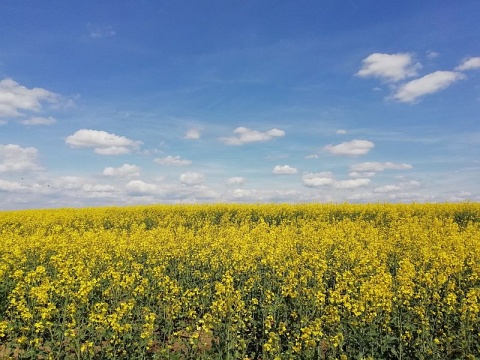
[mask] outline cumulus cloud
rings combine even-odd
[[[182,184],[189,186],[193,186],[198,185],[204,181],[205,180],[205,176],[203,174],[194,172],[188,172],[181,174],[179,179]]]
[[[25,125],[35,126],[38,125],[51,125],[57,122],[56,121],[53,117],[30,117],[32,118],[22,120],[19,122]]]
[[[480,69],[480,57],[471,57],[464,60],[463,60],[461,64],[455,68],[455,70],[460,71],[471,70],[476,69]]]
[[[395,92],[392,97],[399,102],[413,102],[425,95],[435,93],[450,86],[457,81],[465,78],[465,75],[459,72],[451,71],[437,71],[408,82],[400,86]]]
[[[42,168],[37,164],[38,158],[38,151],[35,147],[30,147],[24,148],[20,146],[15,144],[11,144],[3,145],[0,144],[0,173],[12,172],[29,171],[39,170]]]
[[[319,173],[307,173],[302,176],[302,179],[304,183],[307,187],[314,187],[331,186],[335,183],[335,179],[333,178],[333,174],[330,172],[321,172]]]
[[[298,172],[299,171],[295,168],[288,165],[276,165],[273,169],[273,174],[282,175],[286,175],[297,174]]]
[[[231,197],[235,199],[256,198],[257,198],[257,191],[254,189],[233,189],[231,193]]]
[[[161,158],[156,158],[154,161],[155,163],[163,165],[183,166],[191,165],[192,161],[184,159],[183,159],[179,156],[169,156]]]
[[[355,74],[360,77],[375,77],[390,82],[394,82],[417,75],[417,70],[421,68],[421,64],[414,62],[412,54],[406,53],[388,54],[378,53],[374,53],[362,60],[362,68]]]
[[[242,145],[246,143],[257,142],[263,142],[268,141],[276,137],[281,137],[285,136],[285,131],[274,128],[264,132],[254,130],[244,127],[238,127],[233,131],[234,135],[230,137],[224,137],[220,139],[224,144],[229,145]]]
[[[127,183],[125,187],[127,192],[132,194],[136,194],[140,195],[145,194],[156,194],[160,192],[160,188],[158,185],[154,184],[147,183],[141,180],[132,180]]]
[[[338,129],[336,132],[336,134],[340,135],[344,135],[347,134],[347,131],[343,129]]]
[[[94,148],[94,152],[101,155],[117,155],[130,153],[134,149],[138,148],[143,143],[140,141],[135,141],[123,136],[119,136],[108,132],[88,129],[81,129],[66,138],[66,143],[70,145],[73,148]]]
[[[345,156],[357,156],[366,154],[374,147],[374,143],[366,140],[351,140],[353,141],[341,143],[337,145],[328,145],[324,147],[324,149],[334,155]]]
[[[226,185],[236,185],[236,186],[245,184],[246,180],[244,177],[229,177],[225,182]]]
[[[319,156],[315,154],[310,154],[312,155],[308,155],[303,158],[307,159],[315,159],[319,157]]]
[[[123,164],[122,166],[117,168],[111,167],[106,167],[103,171],[103,175],[113,177],[136,177],[140,175],[140,167],[133,165],[127,164]]]
[[[35,88],[29,89],[26,87],[9,78],[0,81],[0,117],[8,118],[9,117],[20,117],[25,115],[22,111],[35,112],[41,111],[43,102],[53,103],[57,102],[60,96],[43,88]]]
[[[310,187],[329,187],[335,189],[341,190],[354,189],[361,187],[368,186],[372,180],[365,178],[361,178],[349,180],[336,180],[331,172],[321,172],[319,173],[307,173],[302,176],[303,181],[305,186]]]
[[[184,138],[187,139],[199,139],[200,137],[200,130],[196,129],[189,129],[185,135]]]

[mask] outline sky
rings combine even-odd
[[[480,1],[427,0],[423,1],[339,0],[155,0],[79,1],[1,0],[0,5],[0,210],[166,203],[290,203],[325,202],[344,203],[480,201]]]

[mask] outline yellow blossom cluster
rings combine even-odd
[[[0,358],[65,359],[460,359],[474,359],[480,357],[480,203],[451,204],[287,205],[168,205],[46,210],[0,211]]]

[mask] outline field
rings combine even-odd
[[[457,204],[283,205],[188,205],[16,211],[0,212],[0,358],[23,359],[480,359],[480,203]]]

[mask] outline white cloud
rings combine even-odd
[[[127,183],[125,187],[128,193],[137,194],[141,195],[142,194],[156,194],[160,192],[160,189],[158,185],[154,184],[147,183],[141,180],[132,180]]]
[[[37,164],[38,155],[38,151],[35,147],[30,147],[24,148],[18,145],[12,144],[6,145],[0,145],[0,173],[7,172],[30,171],[39,170],[42,168]]]
[[[370,184],[371,180],[366,178],[356,178],[358,179],[346,180],[337,180],[334,185],[335,190],[336,189],[355,189],[361,187],[367,186]]]
[[[343,129],[338,129],[336,132],[336,134],[340,135],[344,135],[347,134],[347,131]]]
[[[348,176],[356,178],[363,177],[372,177],[376,175],[376,172],[360,172],[352,171],[354,172],[349,172]]]
[[[179,156],[166,156],[168,157],[160,158],[156,158],[154,161],[155,163],[163,165],[183,166],[191,165],[192,161],[184,159],[183,159]]]
[[[30,89],[17,83],[17,82],[9,78],[0,81],[0,117],[18,117],[26,115],[20,111],[39,112],[42,108],[42,102],[56,103],[60,96],[43,88],[34,88]]]
[[[373,192],[380,193],[389,193],[401,191],[407,189],[409,189],[420,186],[420,182],[419,182],[415,180],[411,180],[409,181],[401,182],[397,184],[391,184],[375,188]]]
[[[48,118],[42,117],[30,117],[32,118],[22,120],[19,122],[25,125],[34,125],[32,126],[39,125],[51,125],[57,122],[56,121],[53,117],[46,117]]]
[[[362,61],[362,68],[355,74],[360,77],[376,77],[390,82],[394,82],[417,75],[417,70],[422,67],[420,63],[414,63],[412,54],[406,53],[389,54],[375,53],[370,55]]]
[[[84,177],[72,176],[64,176],[58,178],[50,179],[44,187],[48,191],[50,191],[56,195],[55,201],[61,199],[68,204],[74,199],[79,200],[83,205],[83,200],[86,199],[111,198],[109,199],[117,198],[122,192],[113,185],[99,183],[94,179],[89,179]]]
[[[107,184],[84,184],[81,189],[87,192],[112,192],[116,190],[114,186]]]
[[[101,155],[117,155],[130,153],[134,149],[141,145],[142,141],[134,141],[123,136],[120,136],[102,131],[85,129],[81,129],[66,138],[66,143],[75,148],[94,148],[94,152]]]
[[[357,173],[373,173],[380,172],[386,170],[398,170],[411,169],[413,165],[403,163],[399,164],[391,162],[366,162],[362,163],[355,164],[350,166],[350,171]]]
[[[200,130],[196,129],[189,129],[185,135],[184,138],[187,139],[199,139],[200,137]]]
[[[138,177],[140,174],[140,167],[133,165],[127,164],[123,164],[122,166],[117,168],[111,167],[106,167],[103,171],[103,175],[113,177]]]
[[[428,51],[427,53],[427,57],[428,59],[432,59],[437,58],[440,54],[438,52],[432,51]]]
[[[52,190],[47,186],[43,184],[28,182],[30,183],[22,183],[14,181],[10,181],[2,179],[0,179],[0,191],[5,193],[21,193],[26,194],[26,193],[34,195],[44,195],[51,194]],[[1,205],[4,205],[3,201]],[[30,200],[30,198],[26,198],[29,200]]]
[[[96,148],[95,147],[94,152],[100,155],[112,156],[119,155],[127,154],[131,152],[131,149],[130,149],[126,147],[116,146],[112,146],[110,147],[100,148]]]
[[[465,59],[460,65],[455,68],[455,70],[460,71],[471,70],[476,69],[480,69],[480,57],[472,57]]]
[[[231,196],[235,199],[254,198],[256,198],[257,192],[255,189],[234,189],[233,191],[232,189]]]
[[[348,200],[357,201],[362,201],[360,202],[367,201],[371,201],[376,199],[374,198],[378,197],[370,192],[366,192],[364,193],[358,193],[351,195],[347,197]]]
[[[77,190],[82,188],[84,184],[86,184],[88,180],[82,177],[74,176],[63,176],[52,180],[52,183],[53,187],[62,189],[71,190]]]
[[[225,181],[225,184],[228,185],[241,185],[245,184],[246,180],[244,177],[231,177]]]
[[[374,147],[374,143],[366,140],[351,140],[353,141],[341,143],[337,145],[328,145],[324,147],[324,151],[325,150],[335,155],[346,156],[357,156],[366,154]]]
[[[389,194],[388,198],[391,200],[402,202],[427,201],[431,201],[431,199],[429,196],[420,194],[421,193],[416,193],[402,192],[404,193],[393,194]]]
[[[308,155],[303,158],[307,159],[315,159],[319,157],[319,156],[315,154],[310,154],[312,155]]]
[[[335,179],[333,178],[333,174],[330,172],[321,172],[319,173],[307,173],[302,176],[302,179],[304,183],[307,187],[312,187],[331,186],[335,183]]]
[[[22,185],[18,182],[14,182],[1,179],[0,180],[0,191],[7,192],[22,192],[26,190],[26,187]]]
[[[288,165],[276,165],[273,169],[273,174],[282,175],[286,175],[297,174],[298,172],[298,170]]]
[[[194,172],[188,172],[181,174],[179,179],[181,183],[185,185],[192,186],[198,185],[204,181],[205,180],[205,176],[203,174]]]
[[[448,87],[455,82],[466,77],[461,73],[452,71],[437,71],[406,83],[400,86],[393,95],[393,99],[403,102],[413,102],[419,97],[437,92]]]
[[[319,173],[307,173],[302,176],[302,179],[306,187],[329,187],[335,189],[341,190],[354,189],[361,187],[367,186],[371,183],[371,179],[361,178],[349,180],[336,180],[331,172],[321,172]]]
[[[386,185],[384,186],[378,187],[374,189],[374,192],[381,193],[386,193],[391,192],[398,191],[402,189],[402,187],[398,185]]]
[[[260,202],[264,203],[279,202],[308,202],[329,201],[333,200],[329,197],[309,192],[307,193],[292,189],[285,190],[273,189],[233,189],[227,195],[227,200],[237,202],[243,202],[256,203]]]
[[[149,183],[139,180],[131,180],[125,187],[128,194],[134,196],[139,196],[152,202],[160,200],[167,202],[171,202],[194,203],[203,200],[211,200],[219,198],[220,194],[206,186],[195,183],[194,186],[186,186],[178,184],[167,184],[169,183],[155,184]],[[193,182],[199,178],[195,179],[193,176],[183,179]]]
[[[224,137],[220,139],[224,144],[229,145],[242,145],[246,143],[257,142],[262,142],[270,140],[276,137],[281,137],[285,136],[285,131],[281,130],[275,128],[264,132],[254,130],[244,127],[238,127],[233,131],[234,135],[230,137]]]

